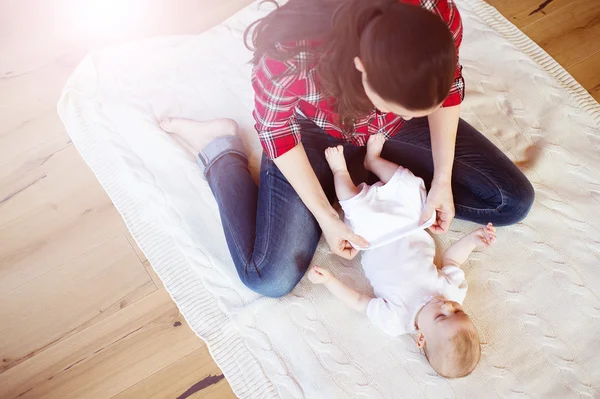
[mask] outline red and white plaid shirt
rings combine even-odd
[[[254,68],[252,76],[252,83],[255,93],[255,108],[253,114],[260,141],[268,157],[272,159],[281,156],[299,143],[301,135],[300,126],[296,118],[297,112],[301,113],[332,136],[358,146],[365,146],[369,136],[378,133],[384,133],[388,139],[395,135],[405,122],[402,118],[392,113],[383,113],[375,109],[366,117],[356,121],[353,134],[344,134],[342,130],[335,122],[337,118],[331,106],[331,101],[323,96],[318,87],[316,76],[317,59],[316,54],[309,52],[302,52],[290,60],[283,62],[263,57]],[[461,43],[463,31],[461,17],[452,0],[399,0],[404,3],[418,5],[440,16],[448,26],[452,34],[457,51]],[[454,83],[447,98],[443,103],[444,107],[459,105],[464,97],[464,81],[462,75],[462,66],[458,63]]]

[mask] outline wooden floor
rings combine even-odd
[[[93,24],[94,19],[77,24],[83,15],[103,16],[104,9],[84,10],[82,4],[120,4],[113,0],[55,0],[49,3],[38,0],[0,0],[0,398],[229,398],[234,396],[203,342],[190,330],[125,227],[118,213],[71,143],[55,111],[61,87],[81,58],[89,49],[124,39],[167,33],[197,33],[230,15],[251,0],[146,0],[133,16],[114,19],[121,11],[109,10],[114,24]],[[502,13],[560,62],[596,99],[600,100],[600,0],[490,0]],[[140,4],[138,0],[120,2]]]

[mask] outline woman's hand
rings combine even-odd
[[[436,213],[436,220],[433,225],[429,228],[433,233],[438,234],[446,233],[449,229],[451,223],[455,215],[455,210],[452,191],[450,183],[438,183],[434,180],[431,187],[419,224],[423,224],[430,219],[434,212]]]
[[[330,248],[333,253],[346,259],[352,259],[360,252],[349,243],[351,242],[360,247],[365,248],[369,246],[369,243],[363,238],[357,235],[336,215],[335,216],[331,216],[320,222],[320,226],[323,232],[323,234]]]

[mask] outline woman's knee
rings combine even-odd
[[[258,270],[247,271],[242,278],[244,285],[253,291],[261,295],[274,298],[278,298],[284,296],[293,290],[293,289],[302,278],[306,271],[309,265],[304,266],[293,264],[278,264],[274,263],[262,268],[259,272]]]
[[[316,242],[315,245],[304,245],[296,249],[288,247],[285,251],[281,248],[271,248],[271,252],[257,263],[252,263],[240,277],[243,283],[251,290],[264,296],[276,298],[284,296],[293,290],[304,275],[309,266],[316,249]]]
[[[535,198],[535,191],[532,184],[523,176],[522,182],[518,185],[517,189],[506,198],[500,208],[498,208],[500,219],[496,224],[500,226],[514,224],[519,222],[526,218],[532,208]]]

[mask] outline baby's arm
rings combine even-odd
[[[366,295],[360,293],[345,285],[330,273],[329,271],[315,265],[309,272],[308,276],[310,281],[315,284],[323,284],[328,290],[332,294],[349,307],[361,313],[365,313],[369,302],[372,298]]]
[[[490,222],[487,226],[476,230],[462,238],[451,246],[444,254],[442,266],[454,265],[455,266],[461,266],[468,258],[474,249],[481,245],[491,246],[496,240],[496,229]]]

